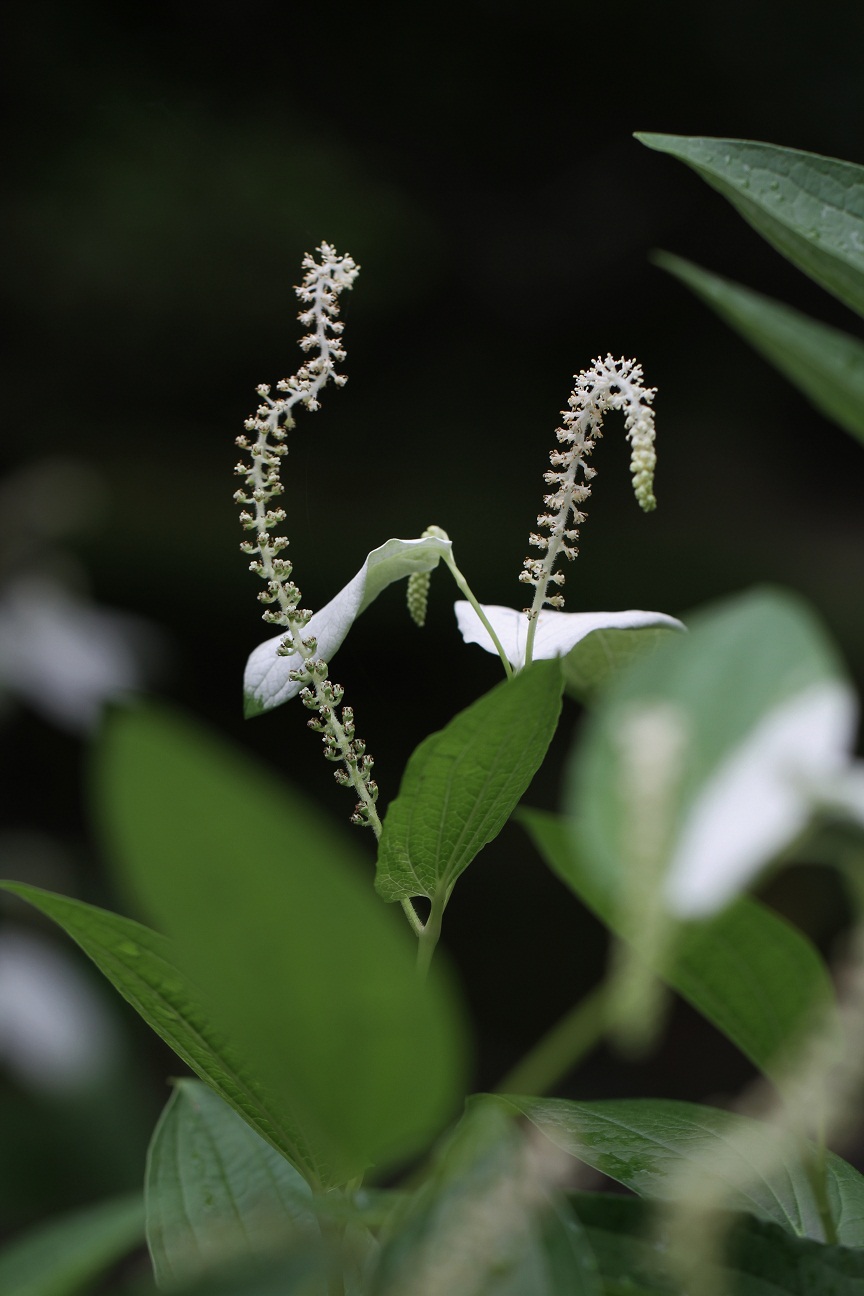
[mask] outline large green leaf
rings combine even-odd
[[[93,1291],[101,1275],[144,1240],[144,1209],[139,1193],[102,1203],[60,1217],[36,1228],[6,1247],[0,1255],[0,1291],[7,1296],[84,1296]]]
[[[763,295],[712,274],[682,259],[664,253],[655,255],[655,262],[673,274],[692,289],[810,399],[814,406],[860,440],[864,440],[864,343],[840,330],[825,325]]]
[[[857,700],[823,627],[804,602],[781,590],[757,589],[703,608],[688,618],[689,635],[676,635],[614,679],[589,719],[569,771],[566,799],[586,868],[594,868],[598,883],[615,891],[622,906],[644,883],[646,864],[637,856],[647,818],[666,858],[653,863],[663,904],[680,917],[705,916],[728,903],[807,827],[813,806],[810,786],[833,779],[849,761],[857,724]],[[651,774],[639,774],[640,790],[633,786],[636,767]]]
[[[464,1118],[437,1152],[432,1171],[384,1239],[381,1255],[372,1277],[369,1296],[411,1296],[424,1292],[463,1296],[603,1296],[592,1252],[581,1229],[573,1229],[553,1194],[562,1169],[555,1155],[542,1157],[497,1103],[481,1099],[472,1101]]]
[[[169,1286],[224,1272],[224,1265],[244,1261],[267,1262],[274,1252],[290,1249],[292,1242],[304,1242],[316,1229],[309,1186],[299,1173],[211,1090],[196,1080],[181,1080],[177,1084],[155,1130],[148,1155],[145,1189],[147,1239],[158,1285]]]
[[[782,1083],[787,1050],[827,1011],[833,1010],[833,994],[829,974],[811,941],[758,901],[743,898],[708,920],[680,924],[672,947],[652,969],[718,1028],[759,1068]],[[615,903],[615,896],[592,869],[585,866],[565,820],[548,813],[522,809],[518,817],[549,866],[617,936],[630,940],[639,934],[631,928],[632,914]]]
[[[805,152],[755,142],[640,133],[636,137],[650,148],[669,154],[688,164],[735,206],[742,216],[789,260],[858,313],[864,315],[864,167]]]
[[[761,1122],[702,1105],[657,1099],[631,1099],[584,1102],[505,1095],[500,1101],[523,1114],[556,1146],[644,1197],[669,1199],[680,1185],[682,1168],[695,1167],[702,1182],[716,1179],[723,1193],[719,1203],[731,1209],[744,1210],[775,1223],[796,1236],[824,1240],[824,1234],[810,1179],[795,1145],[783,1134]],[[840,1157],[827,1154],[827,1191],[840,1242],[847,1246],[864,1247],[864,1177]]]
[[[97,750],[95,810],[116,869],[176,944],[180,964],[204,990],[215,1024],[229,1035],[249,1072],[259,1080],[277,1107],[288,1111],[331,1156],[318,1181],[324,1185],[343,1182],[370,1165],[386,1166],[419,1151],[447,1118],[462,1094],[462,1027],[455,1000],[442,969],[424,986],[414,972],[415,946],[399,915],[379,904],[364,878],[365,858],[347,837],[320,820],[304,798],[275,782],[269,773],[190,722],[160,710],[141,708],[114,714]]]
[[[561,706],[562,672],[559,660],[539,661],[490,691],[421,743],[408,762],[398,796],[388,809],[380,845],[376,889],[388,901],[419,896],[447,896],[456,880],[481,849],[501,831],[542,762],[555,731]]]
[[[840,1246],[826,1246],[812,1240],[794,1237],[774,1224],[749,1216],[729,1215],[723,1245],[722,1288],[731,1296],[864,1296],[864,1252]],[[682,1296],[682,1288],[670,1273],[666,1252],[667,1243],[655,1214],[644,1201],[619,1195],[576,1193],[570,1204],[594,1251],[608,1296]]]
[[[177,966],[177,951],[166,937],[132,920],[81,902],[20,883],[1,883],[2,888],[23,898],[60,926],[75,941],[130,1004],[179,1057],[313,1184],[327,1177],[327,1164],[321,1150],[312,1144],[285,1102],[271,1102],[270,1097],[237,1059],[236,1051],[214,1027],[211,1013],[204,1005],[200,991]]]

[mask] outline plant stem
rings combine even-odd
[[[606,1012],[609,991],[606,983],[602,982],[565,1014],[503,1078],[496,1087],[496,1092],[539,1096],[548,1092],[592,1049],[598,1044],[607,1025]]]
[[[402,908],[415,935],[422,940],[424,930],[424,926],[411,900],[406,898],[401,901]]]
[[[428,918],[420,933],[419,938],[417,956],[417,967],[419,975],[425,980],[431,963],[434,952],[440,938],[442,926],[443,913],[446,902],[446,894],[442,892],[436,892],[432,899]]]
[[[829,1245],[837,1245],[839,1241],[836,1226],[828,1196],[827,1179],[827,1161],[825,1137],[824,1119],[820,1119],[817,1142],[815,1149],[803,1148],[803,1157],[805,1170],[813,1192],[824,1234],[824,1242]]]
[[[478,616],[491,638],[501,659],[507,678],[513,677],[513,669],[498,637],[482,608],[469,586],[466,579],[456,564],[451,551],[443,555],[444,560],[450,571],[459,589],[463,593]]]

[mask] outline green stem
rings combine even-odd
[[[501,659],[507,678],[513,677],[513,669],[498,637],[482,608],[469,586],[466,579],[456,564],[452,556],[452,550],[442,556],[459,589],[465,596],[476,613],[490,636]]]
[[[604,981],[592,990],[557,1022],[496,1086],[496,1092],[539,1096],[547,1093],[574,1068],[581,1058],[598,1044],[605,1031],[608,988]]]
[[[411,927],[413,932],[418,938],[422,938],[424,930],[424,926],[411,900],[406,898],[401,901],[401,905]]]
[[[443,914],[446,903],[446,895],[442,892],[436,892],[432,899],[429,916],[419,936],[417,956],[417,968],[421,979],[425,980],[436,948],[441,934]]]
[[[817,1139],[815,1148],[805,1148],[803,1157],[805,1169],[813,1192],[824,1234],[824,1240],[827,1245],[837,1245],[839,1241],[835,1222],[828,1195],[827,1168],[827,1152],[824,1134],[824,1119],[820,1119]]]

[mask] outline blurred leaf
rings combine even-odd
[[[798,1237],[825,1238],[809,1176],[789,1136],[759,1121],[701,1105],[658,1099],[631,1099],[584,1102],[507,1095],[499,1100],[523,1114],[557,1147],[646,1198],[672,1199],[682,1168],[695,1165],[702,1180],[717,1179],[722,1185],[725,1205],[772,1221]],[[847,1246],[864,1246],[864,1177],[840,1157],[827,1153],[827,1190],[840,1241]],[[769,1172],[759,1169],[759,1156],[767,1149],[773,1167]]]
[[[590,700],[601,685],[639,658],[653,652],[673,634],[683,628],[679,622],[631,629],[609,628],[595,630],[563,659],[565,687],[567,694],[584,701]]]
[[[309,620],[304,632],[304,638],[316,638],[316,656],[328,662],[342,644],[355,620],[390,584],[414,574],[433,570],[444,555],[452,550],[452,543],[435,535],[407,540],[391,539],[369,553],[362,567],[347,585]],[[290,676],[302,665],[301,654],[280,655],[279,650],[287,632],[283,629],[255,649],[248,659],[244,676],[244,706],[247,719],[272,709],[298,695],[303,686]]]
[[[837,329],[824,325],[787,306],[708,272],[680,258],[663,253],[654,255],[654,262],[673,274],[692,289],[808,397],[815,407],[860,440],[864,441],[864,343]]]
[[[144,1237],[144,1211],[140,1193],[98,1204],[60,1217],[36,1228],[7,1246],[0,1255],[0,1290],[7,1296],[85,1296],[92,1291],[99,1277],[141,1243]]]
[[[112,716],[97,751],[94,809],[118,871],[176,943],[180,962],[206,994],[211,1011],[279,1112],[300,1122],[317,1144],[328,1149],[331,1163],[318,1169],[321,1187],[347,1181],[369,1165],[388,1166],[421,1150],[447,1118],[462,1095],[462,1030],[456,1002],[440,969],[424,987],[414,972],[414,942],[396,914],[380,905],[363,879],[365,860],[344,835],[320,820],[301,796],[274,782],[269,773],[188,721],[161,710],[139,708]]]
[[[864,316],[864,168],[847,162],[758,142],[638,133],[636,137],[650,148],[669,154],[688,164],[735,206],[741,215],[780,252],[823,287]]]
[[[790,1047],[833,1008],[833,991],[828,971],[814,946],[806,937],[756,900],[743,898],[710,919],[681,923],[670,951],[651,969],[708,1019],[760,1069],[783,1084],[784,1061]],[[618,907],[614,894],[593,869],[586,868],[565,819],[543,812],[521,809],[519,818],[549,866],[617,936],[629,940],[639,935],[620,921],[629,912]]]
[[[148,1157],[145,1187],[147,1238],[158,1286],[168,1286],[210,1275],[219,1277],[227,1263],[267,1260],[275,1252],[289,1249],[292,1241],[305,1240],[316,1228],[308,1184],[288,1162],[268,1145],[213,1092],[198,1081],[180,1080],[171,1096],[154,1131]]]
[[[308,1141],[284,1103],[272,1104],[260,1086],[237,1061],[234,1051],[214,1028],[209,1010],[203,1004],[201,993],[177,967],[177,951],[167,938],[132,920],[81,902],[18,883],[0,883],[1,888],[20,896],[58,924],[75,941],[130,1004],[179,1057],[255,1129],[313,1183],[323,1173],[321,1152]]]
[[[729,1217],[724,1249],[725,1259],[721,1272],[730,1296],[861,1296],[864,1291],[864,1257],[861,1252],[840,1246],[827,1246],[811,1240],[794,1237],[774,1224],[745,1215]],[[634,1296],[680,1296],[681,1287],[670,1277],[664,1260],[666,1245],[655,1214],[644,1201],[617,1195],[579,1193],[571,1197],[571,1205],[595,1253],[607,1293]]]
[[[495,687],[418,746],[408,762],[397,797],[388,808],[379,849],[376,889],[386,901],[422,896],[448,895],[456,880],[483,847],[501,831],[542,762],[555,731],[561,707],[562,677],[559,661],[538,662]]]
[[[472,1100],[465,1116],[438,1151],[432,1171],[393,1229],[387,1234],[371,1285],[370,1296],[415,1296],[419,1292],[451,1293],[458,1296],[603,1296],[592,1253],[581,1228],[573,1229],[551,1195],[562,1169],[555,1155],[536,1154],[536,1147],[503,1112],[498,1101]]]
[[[668,860],[662,881],[665,907],[679,917],[704,916],[730,902],[808,823],[812,808],[812,787],[837,774],[848,762],[857,724],[857,704],[832,645],[808,605],[782,590],[757,589],[702,609],[688,618],[689,635],[671,636],[653,655],[640,660],[612,682],[591,717],[571,763],[566,798],[584,868],[594,870],[598,884],[625,898],[631,885],[626,844],[636,833],[633,793],[624,763],[633,761],[633,717],[652,718],[651,746],[658,750],[657,726],[674,729],[679,748],[664,806],[650,813],[662,814]]]

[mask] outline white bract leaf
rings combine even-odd
[[[394,538],[369,553],[362,567],[348,584],[311,618],[304,632],[304,637],[317,639],[316,657],[328,662],[341,645],[355,620],[387,586],[414,573],[431,571],[452,547],[451,542],[434,536],[406,540]],[[278,650],[285,637],[285,630],[256,647],[248,659],[244,676],[244,691],[247,715],[255,715],[280,705],[298,694],[302,686],[289,678],[291,673],[300,667],[302,660],[299,654],[279,655]]]
[[[809,687],[776,707],[758,723],[713,774],[686,815],[672,857],[666,883],[667,899],[672,910],[681,918],[702,918],[720,909],[745,888],[769,861],[794,840],[809,822],[822,784],[842,777],[848,766],[857,723],[857,706],[853,691],[839,680],[827,680]]]
[[[646,628],[666,628],[679,631],[686,629],[679,620],[663,613],[638,610],[611,612],[566,613],[545,608],[538,614],[533,651],[533,660],[565,657],[578,644],[594,631],[611,630],[638,630]],[[480,605],[498,637],[512,666],[518,670],[524,665],[526,641],[529,625],[525,612],[499,605]],[[459,629],[465,642],[477,644],[489,652],[497,655],[497,649],[486,628],[468,601],[457,601],[454,606]]]

